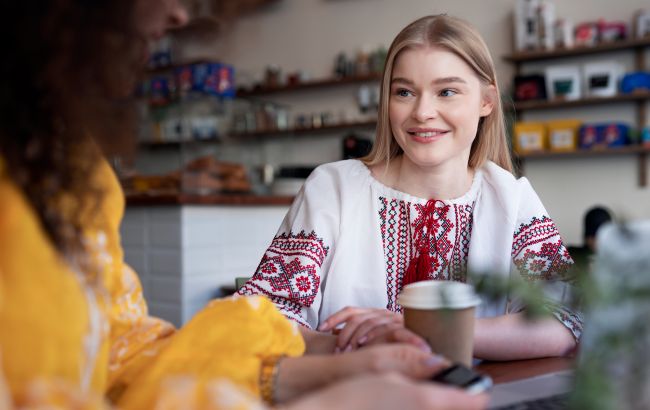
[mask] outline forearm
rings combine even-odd
[[[556,319],[549,318],[532,321],[527,321],[522,313],[518,313],[489,318],[482,318],[477,320],[474,335],[474,357],[489,360],[513,360],[560,356],[568,355],[575,347],[575,341],[570,331]]]
[[[300,331],[305,342],[306,348],[305,354],[329,354],[334,353],[336,345],[336,336],[331,334],[312,330],[301,326]]]
[[[275,398],[278,403],[282,403],[300,396],[303,394],[325,386],[343,377],[344,367],[342,363],[339,363],[341,356],[321,355],[313,355],[294,358],[285,358],[280,362],[275,387]]]

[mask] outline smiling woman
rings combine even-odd
[[[242,294],[267,294],[286,316],[301,324],[309,345],[339,326],[337,349],[350,350],[380,341],[406,341],[426,349],[424,341],[404,328],[397,296],[405,284],[423,280],[468,281],[467,271],[487,271],[494,275],[521,277],[550,287],[547,301],[556,318],[532,325],[522,322],[524,306],[515,294],[482,305],[478,310],[474,356],[487,359],[515,359],[568,354],[576,345],[581,331],[581,315],[569,309],[563,291],[565,274],[573,263],[552,220],[527,180],[514,178],[493,60],[479,33],[463,20],[442,14],[418,19],[399,32],[389,49],[383,74],[375,145],[368,157],[323,165],[314,171],[299,194],[251,280],[238,291]]]

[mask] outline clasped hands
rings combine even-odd
[[[403,315],[380,308],[369,308],[347,307],[328,317],[317,329],[323,332],[333,332],[337,336],[335,352],[339,353],[356,350],[362,347],[376,344],[391,343],[405,343],[413,345],[426,352],[431,354],[431,349],[424,339],[404,327]],[[341,324],[345,326],[340,328]]]

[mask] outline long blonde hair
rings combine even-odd
[[[490,160],[512,173],[513,167],[506,135],[504,117],[495,68],[487,46],[478,32],[469,24],[463,20],[445,15],[434,15],[420,18],[407,26],[396,36],[389,49],[382,78],[376,140],[370,153],[361,159],[366,165],[370,166],[388,162],[403,152],[393,137],[389,117],[390,88],[393,68],[399,53],[405,49],[424,46],[434,46],[441,47],[457,55],[471,67],[483,85],[495,87],[494,106],[492,112],[480,120],[478,130],[470,151],[469,166],[477,169]]]

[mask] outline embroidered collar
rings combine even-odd
[[[421,198],[387,186],[376,179],[372,174],[368,167],[359,160],[355,160],[355,165],[359,167],[361,173],[367,177],[371,186],[383,196],[402,200],[413,203],[426,205],[429,199],[425,198]],[[446,205],[450,205],[454,204],[461,205],[471,204],[477,199],[483,177],[483,171],[478,168],[475,172],[472,184],[467,192],[461,196],[457,198],[445,200],[438,200],[439,204],[441,202]]]

